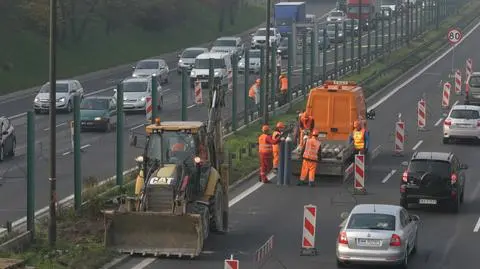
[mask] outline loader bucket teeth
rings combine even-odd
[[[109,248],[124,253],[160,256],[187,256],[194,257],[199,255],[203,247],[203,229],[200,215],[193,214],[178,216],[169,214],[153,212],[128,212],[124,213],[114,212],[105,215],[105,245]]]

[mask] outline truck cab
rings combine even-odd
[[[307,19],[306,12],[306,2],[281,2],[276,4],[275,5],[274,10],[274,14],[275,24],[278,29],[280,33],[284,38],[288,33],[293,32],[291,28],[293,23],[300,24],[305,24]]]
[[[377,15],[381,15],[381,0],[347,0],[347,17],[351,19],[359,19],[362,27],[365,30],[371,29],[375,27]]]

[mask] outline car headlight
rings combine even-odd
[[[220,76],[220,72],[219,71],[215,71],[214,74],[214,76]]]
[[[123,101],[127,101],[127,98],[125,97],[124,96]]]
[[[332,19],[331,18],[327,18],[327,21],[331,21]]]
[[[140,101],[144,102],[146,99],[145,95],[144,97],[142,97],[141,96]]]
[[[58,99],[57,98],[57,102],[63,102],[61,103],[65,102],[66,98],[65,100],[65,97],[63,97]]]
[[[195,71],[191,71],[190,75],[191,77],[195,77],[196,76],[196,72]]]
[[[95,121],[99,121],[102,120],[102,117],[95,117],[94,119]]]
[[[246,64],[243,62],[239,62],[239,66],[244,66]]]
[[[279,50],[278,48],[277,53],[282,53],[282,50]]]
[[[181,58],[178,62],[178,63],[182,63],[183,61]]]
[[[132,73],[132,77],[138,77],[138,75],[134,73],[133,75]]]
[[[39,98],[37,96],[34,100],[35,103],[39,102]]]
[[[343,36],[343,33],[338,33],[338,36],[341,36],[339,37]]]

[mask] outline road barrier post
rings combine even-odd
[[[305,30],[302,34],[302,70],[301,83],[301,87],[303,88],[306,86],[307,82],[307,50],[309,46],[307,44],[307,34]]]
[[[287,101],[289,104],[290,109],[292,105],[291,100],[292,100],[293,84],[292,80],[293,78],[293,64],[295,63],[294,58],[294,47],[296,44],[293,39],[296,36],[289,32],[288,37],[288,51],[287,72],[287,80],[288,86],[287,97]]]
[[[334,43],[334,69],[333,76],[336,80],[338,77],[338,23],[335,23],[335,29],[334,36],[335,34]]]
[[[344,174],[343,182],[347,181],[348,178],[352,175],[354,168],[354,162],[353,162],[345,169]]]
[[[254,263],[256,268],[261,268],[265,263],[272,255],[273,248],[274,246],[274,235],[273,235],[269,237],[269,239],[261,246],[255,252]]]
[[[282,182],[284,186],[290,185],[290,175],[292,174],[291,169],[291,156],[293,148],[293,141],[289,134],[285,140],[284,153],[284,171],[283,178]]]
[[[322,81],[328,80],[327,79],[327,49],[323,49],[322,47]],[[328,38],[326,28],[324,28],[323,31],[323,44],[327,44],[327,40]],[[289,80],[290,82],[290,77]]]
[[[283,185],[284,176],[285,170],[285,146],[285,138],[282,137],[280,142],[279,145],[279,163],[277,175],[277,185]]]
[[[232,130],[234,133],[237,129],[237,98],[238,78],[238,55],[234,52],[232,59]],[[246,70],[250,67],[245,66],[245,70]]]
[[[265,75],[267,71],[266,68],[267,68],[266,59],[265,51],[266,51],[264,47],[260,47],[261,52],[260,61],[261,62],[260,69],[260,81],[261,79],[260,86],[260,90],[259,88],[260,94],[260,101],[258,111],[260,117],[263,117],[264,107],[266,105],[265,94],[264,94],[267,89],[265,89],[265,84],[266,86],[265,79]]]
[[[35,116],[33,111],[28,111],[27,114],[27,229],[30,233],[31,239],[35,238]]]
[[[124,161],[124,149],[123,151],[124,139],[123,135],[124,129],[124,113],[123,109],[124,101],[124,92],[123,85],[121,82],[117,87],[117,116],[116,139],[116,185],[123,185],[123,181]],[[184,73],[186,72],[181,72]]]
[[[405,124],[401,117],[401,115],[399,112],[398,116],[398,120],[395,125],[394,154],[396,156],[403,156],[404,147],[405,139]]]
[[[385,15],[385,11],[386,10],[382,9],[381,14],[382,14],[381,25],[381,47],[382,55],[384,55],[386,50],[385,49],[385,19],[384,21]]]
[[[377,12],[376,16],[376,20],[375,27],[374,32],[375,30],[375,40],[374,38],[375,46],[375,58],[378,58],[379,56],[379,37],[378,39],[379,31],[379,26],[378,21],[380,16]]]
[[[189,76],[188,76],[187,72],[182,72],[181,75],[181,103],[181,120],[185,122],[188,118],[187,102],[188,98],[187,91],[189,90],[190,86]],[[202,99],[202,103],[203,101],[203,96],[201,82],[200,83],[200,92]],[[197,100],[196,95],[196,91],[195,93],[195,97]],[[152,120],[155,121],[154,117]]]
[[[151,96],[147,96],[146,99],[146,104],[145,108],[146,116],[146,121],[147,123],[151,123],[153,122],[152,111],[152,98]]]
[[[344,35],[342,41],[343,41],[342,50],[342,75],[344,74],[347,60],[347,44],[348,39],[346,36],[347,21],[343,21],[343,29]],[[355,34],[354,33],[354,28],[351,28],[351,35]],[[312,82],[311,84],[313,84]]]
[[[421,131],[424,131],[426,126],[426,117],[427,113],[426,108],[426,103],[424,99],[420,99],[417,106],[417,129]]]
[[[400,46],[403,46],[404,42],[404,22],[405,8],[402,8],[400,15]]]
[[[244,60],[245,65],[244,76],[244,96],[243,94],[244,102],[244,123],[245,125],[249,124],[249,120],[250,102],[249,96],[248,94],[250,85],[249,80],[249,49],[248,47],[245,51]]]
[[[304,206],[303,228],[302,237],[301,249],[300,254],[302,256],[317,256],[317,250],[315,247],[316,228],[317,210],[317,206],[310,204]]]
[[[469,57],[466,61],[466,79],[468,80],[471,75],[473,71],[473,60],[470,58]]]
[[[233,254],[232,256],[231,254],[230,259],[225,259],[224,264],[224,269],[239,269],[239,260],[236,259],[235,260]]]
[[[388,20],[388,53],[390,54],[392,51],[392,20],[391,18],[392,14],[390,14]]]
[[[418,36],[420,33],[421,32],[419,28],[420,23],[419,20],[419,2],[416,2],[415,5],[415,36]]]
[[[354,192],[357,194],[366,194],[365,181],[365,155],[360,153],[355,155],[354,168]]]
[[[151,89],[152,105],[152,119],[153,119],[152,123],[154,123],[154,121],[158,116],[158,111],[160,103],[159,102],[159,97],[158,99],[159,94],[158,90],[157,90],[159,82],[158,83],[157,77],[156,75],[152,75],[151,79],[151,83],[152,91]],[[185,73],[187,72],[183,72],[181,73]]]
[[[449,82],[445,82],[443,86],[442,101],[442,108],[444,109],[448,109],[450,105],[450,99],[451,85]]]
[[[398,16],[399,8],[397,8],[394,13],[393,15],[394,19],[394,38],[393,43],[394,41],[393,48],[396,50],[398,46]]]
[[[462,76],[461,71],[457,69],[455,73],[455,91],[456,95],[461,95],[462,87],[461,89],[462,81]]]
[[[80,133],[81,129],[80,108],[80,96],[75,94],[74,99],[74,116],[73,123],[74,145],[73,149],[74,161],[74,208],[77,213],[80,211],[82,202],[82,176],[81,169],[82,171],[81,163],[82,165],[81,158],[81,138]]]
[[[203,104],[203,91],[201,82],[197,80],[197,81],[194,82],[194,87],[195,103],[196,105],[200,105]],[[185,118],[187,118],[186,116]]]
[[[371,30],[370,28],[367,32],[367,65],[370,64],[371,60]],[[371,24],[373,20],[371,20],[370,22]]]
[[[317,61],[318,43],[318,29],[316,25],[315,25],[313,30],[311,32],[311,40],[312,40],[310,44],[311,45],[310,52],[310,80],[309,85],[313,85],[315,81],[315,77]],[[306,96],[308,91],[307,90],[306,92],[304,87],[303,94],[305,100]]]
[[[358,12],[359,28],[358,26],[359,33],[357,41],[358,56],[358,60],[357,73],[360,74],[361,72],[363,62],[362,61],[362,50],[361,46],[362,44],[363,26],[365,23],[362,19],[363,15],[362,14],[362,8],[358,8]],[[360,7],[362,7],[362,0],[359,0],[358,5]],[[367,26],[368,29],[371,26]]]
[[[271,84],[270,95],[270,100],[271,110],[274,117],[276,114],[276,98],[278,86],[279,78],[280,74],[277,74],[277,70],[276,66],[277,62],[277,45],[274,43],[271,48],[271,77],[271,81],[270,86]]]
[[[356,34],[352,33],[350,43],[350,65],[353,69],[353,65],[355,57],[355,35]],[[351,28],[353,32],[355,28],[354,20],[351,20]],[[359,28],[362,26],[358,25]],[[326,79],[322,80],[325,81],[325,80]],[[325,40],[324,41],[325,43]]]

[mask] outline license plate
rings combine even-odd
[[[325,133],[319,133],[319,137],[322,138],[324,138],[328,135]]]
[[[207,83],[209,81],[206,79],[201,79],[197,81],[204,83]]]
[[[357,239],[357,244],[358,246],[373,247],[380,247],[382,245],[382,241],[381,240],[365,239]]]
[[[419,202],[419,204],[424,204],[435,205],[437,204],[437,200],[429,199],[420,199]]]

